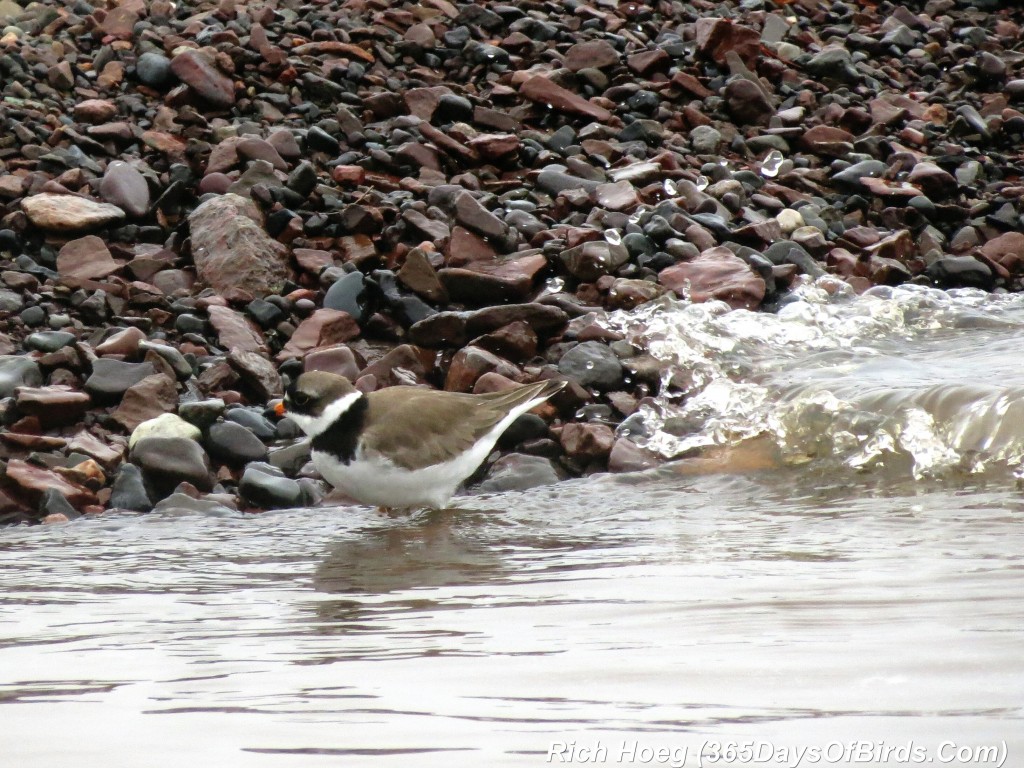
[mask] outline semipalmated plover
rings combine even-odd
[[[566,382],[550,380],[541,381],[501,392],[474,394],[430,390],[408,386],[397,386],[363,394],[346,378],[325,372],[305,372],[288,388],[284,400],[275,409],[279,415],[288,414],[311,439],[312,461],[323,478],[359,502],[389,508],[427,507],[444,508],[460,483],[472,474],[493,449],[499,437],[522,414],[545,401],[563,388]]]

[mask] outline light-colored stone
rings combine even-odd
[[[44,230],[58,232],[70,232],[94,230],[125,219],[125,212],[116,206],[72,195],[62,195],[50,193],[42,193],[22,199],[21,205],[32,224]]]
[[[201,430],[197,427],[172,413],[166,413],[143,422],[136,427],[129,440],[129,448],[133,447],[139,440],[150,437],[173,438],[184,438],[196,441],[200,440],[202,436]]]

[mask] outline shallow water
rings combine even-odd
[[[525,492],[459,498],[459,510],[384,518],[365,508],[300,510],[217,517],[167,512],[0,531],[0,753],[11,766],[244,766],[520,766],[574,763],[614,765],[899,765],[900,749],[940,765],[1024,765],[1024,503],[1010,460],[935,463],[957,471],[919,471],[932,454],[881,450],[860,464],[865,445],[892,426],[881,416],[853,438],[854,448],[812,455],[804,438],[781,467],[744,474],[688,475],[676,465],[640,475],[593,478]],[[929,450],[959,451],[947,424],[994,393],[1009,398],[1023,383],[1019,306],[967,296],[919,313],[915,321],[851,340],[849,316],[833,325],[798,318],[803,343],[786,336],[745,346],[743,331],[679,316],[677,325],[733,341],[728,386],[749,387],[756,402],[737,403],[786,454],[797,424],[811,431],[824,411],[798,408],[790,421],[775,416],[790,402],[832,396],[863,416],[879,394],[921,406],[929,388],[964,388],[949,414],[936,405]],[[713,763],[716,748],[746,742],[757,759]],[[1010,443],[1024,431],[975,408],[972,417],[1005,429]],[[841,445],[834,418],[821,421],[829,446]],[[852,301],[847,310],[870,315],[870,298]],[[725,434],[708,422],[712,443]]]

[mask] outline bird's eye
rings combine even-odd
[[[299,406],[303,406],[308,405],[311,400],[310,394],[300,391],[296,391],[290,396],[293,403]]]

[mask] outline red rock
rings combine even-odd
[[[722,300],[734,308],[756,309],[764,298],[766,287],[763,279],[759,276],[742,260],[725,247],[716,247],[703,252],[692,261],[677,264],[662,271],[658,276],[659,282],[669,288],[682,298],[687,298],[696,304],[710,300]]]
[[[78,507],[95,501],[95,495],[85,488],[66,479],[54,471],[33,465],[19,459],[10,459],[7,464],[6,475],[7,479],[15,484],[21,489],[33,497],[39,496],[48,489],[54,489],[61,493],[72,505]]]
[[[808,151],[815,154],[836,157],[844,157],[853,151],[854,136],[848,132],[839,128],[823,125],[817,125],[804,132],[800,139],[801,146]]]
[[[411,88],[404,92],[403,97],[410,114],[426,121],[430,121],[437,107],[442,96],[453,93],[447,86],[433,86],[429,87]]]
[[[125,212],[115,206],[72,195],[45,192],[22,199],[21,206],[31,223],[45,231],[66,232],[74,232],[100,228],[125,219]]]
[[[355,356],[350,347],[344,344],[339,344],[326,347],[322,347],[309,353],[303,360],[304,371],[325,371],[344,376],[354,382],[359,376],[360,368]]]
[[[124,77],[124,64],[119,61],[109,61],[103,68],[99,74],[96,81],[100,88],[109,90],[115,88],[120,85]]]
[[[572,72],[577,72],[586,68],[594,68],[601,69],[613,66],[620,62],[620,54],[608,41],[601,39],[596,39],[573,44],[566,52],[563,65]]]
[[[197,207],[189,216],[193,257],[199,278],[217,292],[223,294],[239,289],[259,298],[279,292],[290,275],[287,247],[270,237],[263,228],[261,214],[251,199],[228,193],[208,200]]]
[[[18,387],[14,392],[14,400],[20,413],[36,418],[43,429],[74,423],[79,420],[92,403],[92,398],[85,392],[78,391],[66,386],[51,386],[47,387]]]
[[[107,11],[106,15],[99,27],[104,34],[122,40],[131,40],[134,28],[139,19],[138,10],[126,5],[113,8]]]
[[[511,363],[495,354],[479,347],[468,346],[458,351],[451,361],[445,382],[445,391],[470,392],[478,378],[487,372],[496,372],[510,379],[518,380],[522,377],[520,371]]]
[[[65,282],[76,283],[80,281],[103,278],[119,269],[121,265],[113,259],[109,250],[103,240],[96,236],[90,235],[67,242],[61,249],[57,258],[57,271]]]
[[[520,362],[524,362],[536,356],[538,349],[538,338],[536,333],[527,322],[520,320],[504,326],[474,340],[473,345],[492,352],[504,358]]]
[[[602,123],[608,122],[612,118],[612,113],[602,107],[592,103],[583,97],[568,90],[556,84],[547,78],[539,75],[534,75],[520,85],[520,93],[523,97],[539,104],[562,112],[580,115]]]
[[[331,171],[331,176],[332,180],[341,185],[360,185],[366,182],[366,170],[360,166],[339,165],[334,167]]]
[[[646,280],[620,278],[615,280],[608,292],[608,305],[613,308],[620,309],[632,309],[662,295],[667,291],[665,287],[653,282]]]
[[[907,176],[907,182],[919,186],[926,196],[932,200],[939,201],[956,195],[958,191],[958,183],[954,176],[933,163],[929,162],[918,162]]]
[[[561,432],[560,441],[563,448],[570,457],[588,460],[603,459],[609,455],[615,440],[614,433],[609,426],[597,423],[585,423],[573,422],[564,425]]]
[[[242,314],[226,306],[211,305],[207,309],[211,324],[216,331],[221,346],[228,350],[239,350],[267,354],[267,349],[261,334],[257,327]]]
[[[126,162],[116,160],[109,163],[99,186],[100,197],[106,202],[115,205],[130,215],[136,217],[145,216],[150,206],[150,194],[148,184],[140,171]]]
[[[447,301],[447,294],[440,281],[434,268],[421,248],[414,248],[409,251],[403,264],[397,275],[398,280],[404,285],[425,299],[435,303]]]
[[[175,411],[178,403],[178,396],[175,380],[163,374],[156,374],[147,377],[129,388],[124,394],[120,404],[111,415],[113,419],[130,432],[143,422],[161,415]]]
[[[542,253],[520,257],[513,256],[486,262],[471,262],[464,268],[446,268],[438,271],[438,276],[452,300],[478,306],[482,305],[524,301],[532,291],[536,277],[548,264]]]
[[[112,102],[105,99],[87,99],[76,104],[73,109],[73,113],[76,120],[92,124],[99,124],[109,122],[117,113],[117,106]]]
[[[329,251],[316,249],[302,248],[296,248],[293,252],[296,261],[301,269],[315,275],[319,274],[322,269],[334,265],[334,261],[333,254]]]
[[[611,450],[608,462],[608,468],[610,472],[627,472],[640,471],[652,468],[662,463],[656,455],[637,445],[625,437],[616,440]]]
[[[749,80],[741,78],[730,81],[725,89],[726,107],[733,118],[743,125],[766,125],[776,110],[757,85]]]
[[[859,182],[869,191],[876,195],[888,197],[902,197],[907,198],[919,196],[922,190],[906,182],[896,182],[874,177],[862,177]]]
[[[358,266],[366,262],[379,259],[379,255],[373,240],[365,234],[358,234],[337,238],[337,246],[344,263],[350,262]]]
[[[319,346],[329,346],[356,338],[360,332],[358,322],[346,312],[325,308],[316,310],[312,315],[302,321],[276,358],[280,361],[303,356],[308,352]]]
[[[250,391],[256,395],[259,400],[264,401],[283,395],[284,390],[282,380],[276,368],[271,361],[264,356],[256,352],[237,350],[231,350],[228,355],[228,362],[239,374],[242,383]]]
[[[630,211],[640,202],[635,187],[629,181],[618,181],[620,182],[602,184],[596,187],[594,193],[597,204],[602,207],[614,211]]]
[[[634,72],[643,77],[648,77],[657,70],[667,68],[672,59],[669,55],[663,48],[654,48],[636,52],[627,56],[627,66]]]
[[[1024,262],[1024,233],[1018,232],[1007,232],[986,242],[981,248],[981,254],[1012,273],[1019,272]]]
[[[497,161],[503,159],[516,157],[521,147],[521,142],[518,136],[511,134],[481,134],[467,141],[467,146],[478,154],[484,161]]]
[[[124,457],[125,446],[121,444],[108,445],[84,430],[79,432],[69,440],[67,446],[69,450],[85,454],[95,459],[105,466],[111,467],[119,463]]]
[[[751,28],[736,24],[729,19],[701,17],[696,20],[695,33],[698,52],[713,59],[719,65],[727,65],[727,54],[734,50],[748,67],[754,67],[760,54],[760,34]]]
[[[272,167],[278,170],[285,171],[289,169],[288,163],[282,158],[275,147],[265,140],[249,136],[240,139],[236,146],[237,154],[242,158],[250,160],[261,160],[270,163]]]
[[[497,257],[497,252],[488,241],[460,226],[454,226],[451,231],[451,237],[445,250],[446,254],[446,265],[450,267],[459,267],[464,266],[471,262],[484,261],[494,261]]]
[[[196,93],[215,107],[224,108],[231,107],[235,103],[234,85],[231,79],[221,72],[206,54],[197,50],[188,49],[177,54],[171,61],[171,69],[180,80],[185,83]]]
[[[117,355],[128,357],[134,357],[138,352],[140,343],[146,339],[146,334],[137,327],[129,327],[110,336],[95,348],[96,354],[100,356]]]
[[[400,384],[425,384],[428,374],[433,371],[435,352],[431,350],[426,350],[407,344],[403,344],[393,349],[382,357],[365,367],[360,376],[360,380],[369,377],[373,379],[378,388]]]

